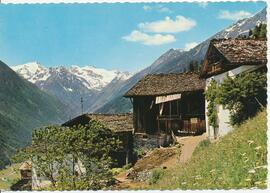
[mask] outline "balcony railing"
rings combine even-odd
[[[200,116],[193,117],[187,118],[186,116],[184,117],[183,118],[178,115],[179,116],[159,116],[157,117],[158,127],[159,131],[162,131],[166,133],[170,133],[171,129],[176,134],[186,133],[187,134],[194,134],[204,132],[206,128],[205,123],[205,119]]]

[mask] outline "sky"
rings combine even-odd
[[[266,2],[226,2],[204,3],[185,3],[151,3],[75,4],[0,4],[0,60],[11,66],[36,61],[47,67],[76,65],[81,66],[91,65],[99,68],[114,69],[125,71],[136,72],[150,65],[160,56],[171,48],[178,49],[188,50],[223,29],[243,18],[249,17],[260,11],[266,6]]]

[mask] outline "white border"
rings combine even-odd
[[[160,2],[164,3],[177,2],[251,2],[262,1],[267,2],[267,0],[0,0],[0,2],[4,4],[11,3],[15,4],[32,3],[143,3]]]
[[[10,3],[15,4],[21,4],[28,3],[32,4],[37,3],[65,3],[139,3],[160,2],[164,3],[177,2],[256,2],[256,0],[228,0],[224,1],[220,0],[0,0],[0,4],[6,4]],[[181,190],[175,190],[171,191],[167,190],[161,191],[165,193],[170,192],[183,192],[190,193],[195,191],[212,192],[218,191],[221,192],[243,192],[243,188],[239,190],[185,190],[187,191]],[[270,176],[269,166],[270,162],[270,157],[267,153],[268,170],[268,174],[267,178],[268,182],[268,188],[265,190],[249,189],[245,189],[244,191],[248,193],[251,192],[269,192],[270,186],[269,178]],[[267,3],[267,38],[269,41],[270,35],[270,25],[269,21],[270,17],[270,8],[268,4],[267,0],[259,0]],[[270,97],[270,74],[268,70],[267,77],[267,93]],[[270,105],[268,105],[267,108],[267,126],[270,126],[270,114],[269,116]],[[267,56],[269,62],[270,60],[270,44],[267,40]],[[121,192],[128,192],[132,193],[141,192],[146,192],[147,190],[141,190],[137,191],[131,190],[121,190]],[[268,152],[269,150],[269,145],[270,145],[269,141],[270,131],[268,127],[267,133],[268,141],[267,140]],[[101,190],[97,191],[82,191],[74,190],[69,192],[105,192]],[[24,193],[31,193],[35,192],[38,193],[41,191],[19,191]],[[159,190],[149,190],[147,191],[154,192],[162,192]],[[108,190],[107,193],[112,193],[117,191]],[[51,193],[52,191],[43,191],[41,192]],[[12,191],[6,191],[0,190],[3,192],[14,192]],[[66,191],[53,191],[55,192],[68,192]],[[270,104],[269,96],[267,103]]]

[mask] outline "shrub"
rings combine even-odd
[[[216,105],[218,97],[218,86],[216,81],[214,80],[212,80],[205,93],[206,99],[208,102],[207,110],[207,114],[209,122],[209,125],[213,127],[213,128],[217,128],[218,127],[217,122],[217,114]]]
[[[223,82],[219,85],[213,80],[205,93],[208,104],[207,108],[208,110],[207,114],[209,121],[209,125],[215,128],[217,127],[216,116],[217,118],[216,104],[224,105],[222,106],[230,111],[230,123],[233,125],[238,125],[249,118],[253,117],[262,107],[266,106],[267,100],[266,90],[267,86],[266,81],[267,81],[265,72],[251,72],[249,73],[242,73],[233,78],[227,75]]]
[[[266,84],[267,79],[266,78],[266,73],[262,72],[253,72],[249,73],[243,73],[238,75],[234,78],[227,76],[222,83],[219,88],[218,95],[218,99],[220,104],[230,111],[230,121],[232,125],[238,125],[249,118],[255,116],[258,111],[262,107],[266,105],[266,98],[267,100],[266,89],[267,85]]]
[[[113,176],[115,176],[122,172],[123,171],[125,170],[122,168],[112,168],[111,171]]]
[[[155,184],[163,177],[164,173],[165,173],[163,169],[156,169],[152,171],[151,174],[149,181],[149,184]]]

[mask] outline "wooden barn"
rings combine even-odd
[[[64,126],[71,127],[77,125],[86,125],[88,124],[90,120],[96,120],[100,122],[106,126],[109,129],[116,133],[116,134],[121,142],[121,148],[116,152],[112,152],[112,158],[117,160],[117,162],[115,166],[119,167],[129,163],[133,161],[133,135],[132,114],[128,113],[126,114],[84,114],[73,119],[61,125]]]
[[[188,73],[153,74],[146,76],[130,89],[125,95],[125,97],[129,97],[133,104],[133,125],[135,134],[164,135],[170,136],[173,135],[187,135],[201,133],[205,131],[205,101],[203,91],[204,93],[205,84],[203,79],[200,79],[199,74],[190,72]],[[162,141],[159,145],[166,143],[166,141]]]
[[[17,190],[24,191],[31,191],[32,189],[32,163],[29,161],[25,161],[27,162],[23,162],[19,169],[20,170],[21,178],[17,182],[12,184],[10,188],[13,191],[19,191]]]
[[[26,161],[28,162],[25,162],[20,166],[19,171],[20,169],[21,179],[24,180],[31,180],[32,178],[32,165],[30,161]]]

